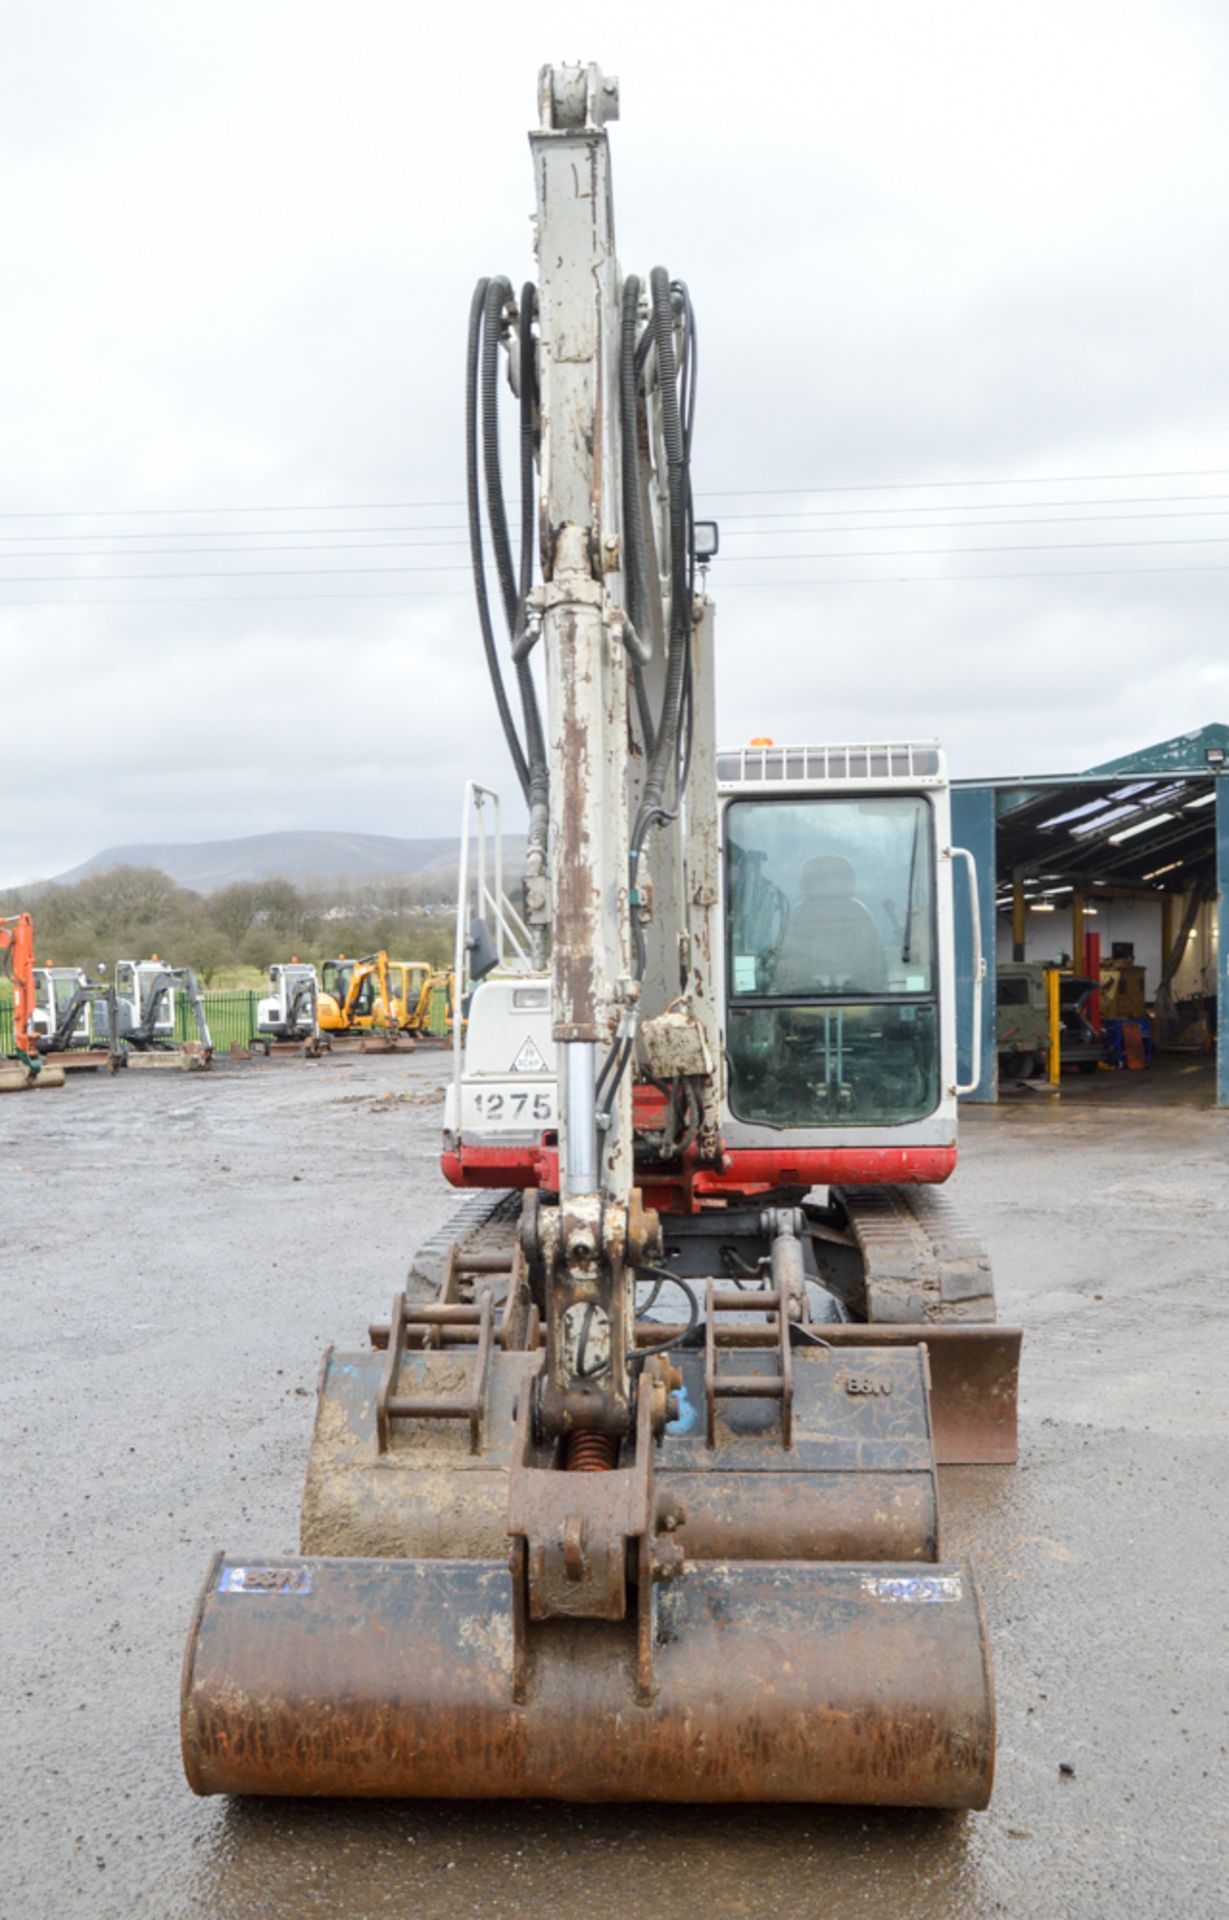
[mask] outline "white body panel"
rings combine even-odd
[[[459,1132],[468,1144],[511,1145],[538,1142],[544,1132],[558,1128],[557,1054],[552,1034],[549,975],[518,974],[488,977],[475,989],[469,1011],[462,1072],[448,1089],[445,1104],[445,1141],[454,1146]]]

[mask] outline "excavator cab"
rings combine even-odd
[[[719,756],[719,784],[723,800],[725,1012],[729,1069],[722,1133],[730,1150],[788,1154],[797,1143],[816,1182],[834,1180],[881,1141],[907,1173],[912,1152],[955,1151],[957,1046],[953,920],[954,876],[946,773],[936,745],[748,750]]]

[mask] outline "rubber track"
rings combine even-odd
[[[405,1288],[408,1300],[433,1301],[442,1286],[449,1256],[454,1246],[487,1250],[514,1244],[523,1194],[518,1190],[488,1190],[471,1193],[443,1225],[417,1248],[411,1260]]]
[[[864,1258],[867,1321],[885,1323],[916,1323],[924,1321],[993,1322],[996,1318],[993,1274],[983,1240],[963,1226],[951,1199],[929,1187],[869,1187],[835,1190]]]

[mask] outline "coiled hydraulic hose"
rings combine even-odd
[[[656,741],[646,777],[633,850],[637,856],[649,826],[663,814],[667,775],[677,754],[680,707],[690,634],[691,610],[688,587],[686,480],[686,452],[680,414],[674,347],[674,308],[669,275],[664,268],[656,267],[651,271],[652,324],[657,362],[658,392],[667,462],[667,490],[670,536],[671,604],[665,687]]]
[[[535,688],[527,655],[519,651],[516,643],[523,638],[527,621],[529,596],[533,583],[535,516],[534,482],[535,470],[535,417],[537,405],[537,365],[533,329],[537,291],[532,281],[522,287],[519,312],[519,353],[518,376],[520,417],[521,535],[517,625],[514,637],[518,679],[525,718],[529,768],[528,870],[537,874],[545,870],[549,816],[549,772],[547,752]]]
[[[639,452],[639,386],[641,370],[637,360],[636,339],[641,283],[633,274],[625,280],[622,293],[620,360],[620,401],[622,457],[623,564],[626,612],[634,630],[646,640],[649,634],[648,565],[643,522]],[[641,662],[632,658],[632,681],[645,753],[651,759],[655,747],[656,733]]]
[[[467,498],[474,579],[485,652],[502,724],[520,785],[529,805],[529,845],[532,868],[544,868],[548,826],[549,777],[545,737],[535,686],[526,651],[518,645],[524,637],[533,570],[535,361],[532,327],[537,291],[530,282],[523,288],[518,316],[519,340],[521,527],[519,570],[514,567],[501,469],[498,419],[500,339],[505,320],[513,306],[512,288],[506,277],[480,280],[471,306],[467,380]],[[523,745],[512,714],[494,638],[487,585],[479,484],[480,462],[498,586],[511,641],[524,725]]]
[[[528,795],[529,771],[506,692],[492,624],[486,578],[479,487],[479,369],[482,345],[484,313],[491,282],[483,278],[476,286],[470,307],[466,365],[466,484],[472,570],[483,645],[500,720],[522,791]]]

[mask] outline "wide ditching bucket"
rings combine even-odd
[[[672,1377],[680,1417],[652,1431],[646,1388],[625,1465],[599,1474],[565,1471],[528,1422],[540,1353],[501,1349],[488,1309],[411,1309],[399,1298],[384,1352],[326,1357],[304,1507],[302,1557],[216,1557],[204,1582],[185,1657],[181,1733],[186,1774],[197,1793],[604,1800],[837,1802],[967,1809],[987,1805],[993,1772],[994,1713],[986,1634],[970,1570],[941,1561],[924,1355],[918,1347],[724,1349],[685,1355]],[[415,1314],[455,1337],[480,1318],[475,1347],[414,1348]]]
[[[636,1633],[627,1623],[555,1620],[528,1628],[528,1670],[517,1688],[518,1599],[513,1571],[501,1562],[302,1559],[261,1562],[218,1556],[208,1572],[185,1659],[181,1725],[185,1771],[195,1792],[267,1795],[689,1801],[796,1801],[981,1809],[989,1800],[993,1768],[993,1707],[981,1610],[969,1572],[952,1566],[749,1563],[696,1565],[655,1594],[652,1697],[642,1702],[635,1689]]]

